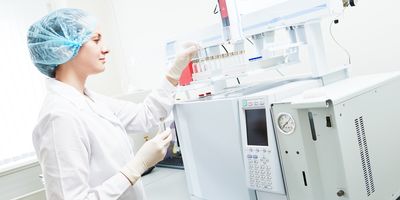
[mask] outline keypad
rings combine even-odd
[[[268,155],[272,152],[271,151],[264,148],[248,148],[247,153],[247,158],[249,177],[249,183],[251,188],[259,190],[271,190],[273,189],[272,180],[272,170],[269,159]]]

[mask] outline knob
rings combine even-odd
[[[337,192],[337,196],[340,197],[344,196],[345,194],[346,193],[342,190],[340,190]]]

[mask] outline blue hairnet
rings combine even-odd
[[[68,9],[60,9],[53,12],[44,17],[29,27],[27,39],[28,46],[33,63],[39,70],[42,73],[49,77],[55,78],[55,69],[60,65],[70,60],[77,55],[80,48],[91,36],[96,26],[96,20],[91,16],[82,10],[66,8]]]

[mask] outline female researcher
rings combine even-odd
[[[168,73],[160,89],[155,90],[145,99],[143,104],[135,104],[112,99],[95,93],[85,88],[87,76],[103,72],[108,50],[103,46],[101,32],[97,31],[96,20],[82,10],[74,9],[62,9],[51,13],[32,25],[28,32],[28,45],[34,65],[44,74],[49,77],[47,81],[48,92],[39,117],[39,121],[33,132],[33,143],[44,175],[47,199],[125,199],[138,200],[145,199],[143,186],[140,180],[141,174],[147,169],[163,159],[172,136],[168,131],[160,133],[143,145],[134,156],[126,131],[148,131],[154,129],[160,121],[169,114],[174,102],[175,85],[182,71],[199,47],[192,45],[180,54]]]

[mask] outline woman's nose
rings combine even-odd
[[[103,48],[102,46],[101,53],[103,54],[107,54],[111,51],[109,49],[104,46]]]

